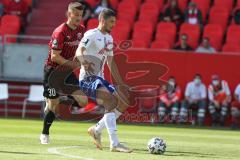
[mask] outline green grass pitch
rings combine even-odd
[[[42,121],[38,120],[27,120],[5,119],[0,119],[0,160],[69,160],[73,159],[88,160],[171,160],[220,160],[225,159],[240,160],[240,131],[220,130],[212,130],[208,128],[191,128],[160,126],[150,126],[144,125],[140,126],[132,125],[118,125],[118,132],[120,141],[125,143],[135,151],[131,154],[123,153],[111,153],[109,150],[109,141],[106,131],[103,132],[103,140],[104,150],[100,151],[95,148],[92,143],[92,139],[86,133],[87,128],[93,123],[74,122],[56,121],[51,128],[51,144],[47,145],[40,145],[39,140],[39,136],[42,126]],[[147,152],[146,145],[149,139],[156,136],[164,139],[167,143],[167,150],[164,155],[152,155]]]

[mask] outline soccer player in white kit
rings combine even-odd
[[[105,107],[105,113],[103,117],[98,124],[100,124],[101,130],[106,127],[109,135],[110,141],[110,151],[115,152],[125,152],[129,153],[133,151],[126,147],[119,142],[117,135],[116,120],[121,114],[116,108],[124,100],[120,98],[121,93],[105,80],[103,72],[106,61],[110,71],[118,85],[125,85],[122,80],[119,74],[115,64],[113,60],[113,37],[109,34],[114,26],[116,21],[116,16],[113,10],[108,9],[104,9],[99,16],[99,24],[98,28],[92,29],[86,32],[80,43],[76,53],[76,56],[81,63],[81,68],[79,78],[79,82],[80,88],[84,93],[87,96],[82,99],[87,102],[87,97],[89,97],[94,100],[97,104]],[[102,150],[100,133],[97,133],[95,127],[89,127],[88,133],[93,137],[95,145]]]

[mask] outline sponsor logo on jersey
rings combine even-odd
[[[52,47],[54,48],[58,48],[58,40],[56,39],[55,38],[52,42]]]

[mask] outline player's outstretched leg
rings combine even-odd
[[[50,140],[49,139],[49,130],[52,124],[55,119],[55,112],[56,108],[59,103],[59,99],[58,98],[56,99],[46,99],[46,106],[44,111],[45,113],[44,121],[43,125],[43,129],[41,134],[40,136],[40,140],[41,144],[49,144]]]
[[[96,124],[92,126],[89,128],[88,129],[88,134],[93,137],[94,141],[94,145],[95,144],[97,148],[101,150],[102,149],[101,138],[101,134],[103,130],[104,129],[106,128],[104,118],[103,116],[100,121]],[[122,115],[122,111],[121,113],[117,108],[115,109],[114,110],[114,111],[116,119],[117,119]]]
[[[133,151],[119,143],[119,141],[117,135],[116,119],[115,112],[114,112],[117,105],[118,105],[118,101],[116,97],[111,94],[106,88],[102,87],[98,89],[97,94],[97,102],[99,105],[103,105],[105,108],[106,112],[103,117],[101,121],[100,119],[101,125],[101,127],[104,128],[104,125],[102,124],[104,121],[105,126],[107,129],[109,135],[110,141],[110,151],[117,152],[125,152],[129,153]],[[99,135],[99,133],[92,127],[93,132],[94,132]],[[101,133],[100,134],[101,136]]]
[[[94,125],[89,128],[88,129],[88,134],[94,139],[94,143],[98,149],[102,149],[101,138],[101,134],[102,132],[106,127],[104,119],[104,117],[102,117],[102,118],[98,123]],[[118,102],[117,108],[114,109],[114,111],[116,119],[118,119],[128,107],[124,101],[123,103],[123,100],[119,98],[117,98]]]

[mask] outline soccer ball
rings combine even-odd
[[[148,141],[147,149],[148,148],[149,153],[154,154],[164,154],[164,153],[166,149],[166,143],[163,139],[156,137],[151,139]]]

